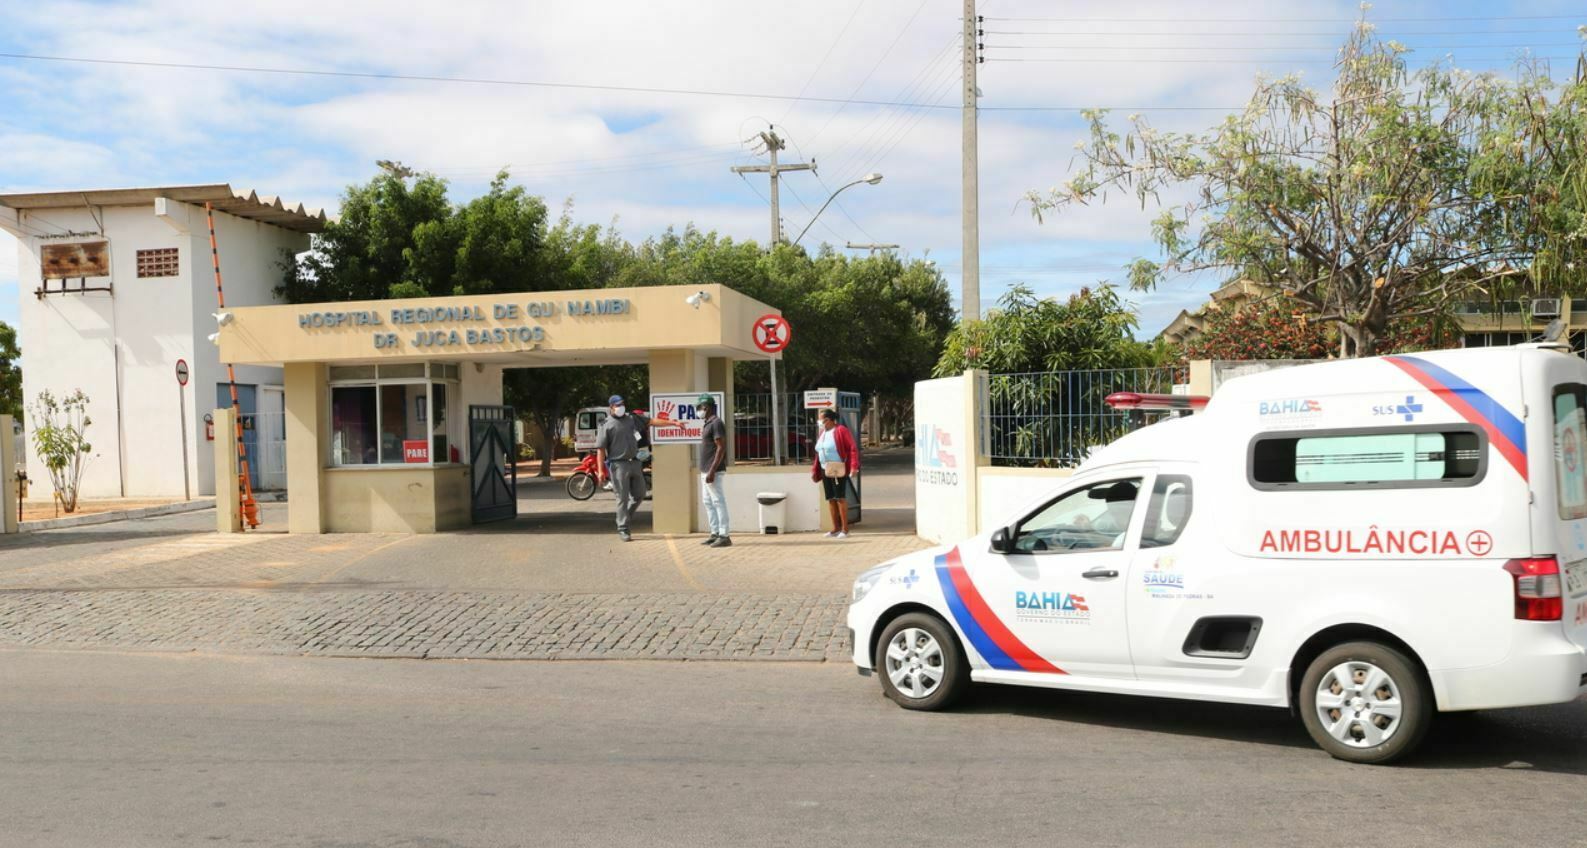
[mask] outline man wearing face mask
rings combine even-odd
[[[619,536],[622,541],[631,541],[630,519],[647,496],[643,470],[643,464],[639,457],[642,436],[648,435],[648,427],[673,424],[668,418],[660,417],[653,420],[638,414],[629,414],[622,396],[613,394],[609,399],[609,416],[599,429],[596,439],[599,469],[604,473],[608,467],[612,486],[617,498],[616,521]]]

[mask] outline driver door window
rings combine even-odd
[[[1018,554],[1043,554],[1122,550],[1141,484],[1141,477],[1097,483],[1065,494],[1021,522],[1016,529],[1012,552]]]

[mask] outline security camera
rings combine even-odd
[[[218,326],[223,327],[234,321],[234,314],[228,311],[221,311],[223,312],[211,313],[217,322]]]
[[[207,336],[208,341],[218,346],[219,332],[211,334]]]
[[[703,291],[699,291],[689,296],[684,301],[695,309],[699,309],[702,303],[710,300],[711,296],[709,292]]]

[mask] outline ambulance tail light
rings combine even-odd
[[[1163,394],[1154,394],[1131,392],[1117,392],[1106,396],[1105,401],[1110,408],[1121,410],[1179,410],[1198,411],[1204,409],[1210,399],[1206,396]]]
[[[1563,606],[1561,577],[1557,558],[1549,557],[1509,560],[1503,568],[1514,577],[1515,618],[1519,620],[1538,621],[1558,621],[1562,619]]]

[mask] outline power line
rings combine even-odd
[[[1339,38],[1348,36],[1350,32],[1338,30],[1308,31],[1212,31],[1190,32],[1182,30],[1168,31],[1135,31],[1113,30],[1109,31],[1039,30],[983,30],[982,35],[1010,35],[1084,37],[1105,36],[1162,36],[1183,37],[1188,36],[1203,37],[1207,36],[1230,37],[1293,36]],[[1557,34],[1561,32],[1560,27],[1528,29],[1400,32],[1401,37],[1444,36],[1459,36],[1490,37],[1496,35],[1531,34]],[[1380,31],[1375,34],[1381,37],[1388,37],[1387,33]]]
[[[1130,51],[1156,50],[1173,51],[1214,51],[1218,52],[1292,50],[1302,51],[1337,50],[1337,45],[1275,45],[1253,46],[1220,46],[1120,45],[1031,45],[985,44],[983,49],[1026,50],[1063,50],[1068,51],[1085,50]],[[1528,49],[1584,46],[1581,41],[1552,43],[1522,44],[1404,45],[1408,50],[1520,49]]]
[[[810,172],[827,193],[840,213],[863,234],[868,238],[874,239],[857,220],[848,211],[841,201],[837,199],[837,195],[825,181],[816,168],[812,168]],[[800,159],[808,159],[790,134],[786,140],[793,145],[796,152]],[[807,212],[811,212],[810,208],[795,191],[794,195],[800,204]],[[833,233],[834,237],[838,237],[837,233],[832,231],[823,220],[823,226]],[[812,216],[816,217],[817,213],[812,212]]]
[[[1363,19],[1317,18],[1193,18],[1120,18],[1098,17],[1081,18],[1065,17],[999,17],[981,16],[984,21],[1014,21],[1080,23],[1104,22],[1115,23],[1329,23],[1352,24],[1362,23]],[[1508,15],[1502,16],[1375,17],[1364,19],[1366,23],[1475,21],[1536,20],[1555,20],[1580,19],[1581,15]]]
[[[827,103],[888,107],[959,110],[959,105],[811,96],[800,97],[765,93],[566,83],[536,81],[337,71],[121,60],[9,53],[0,53],[0,59],[8,59],[171,69],[410,81],[641,93]],[[1113,105],[1091,104],[1063,105],[1033,105],[979,106],[981,112],[1074,112],[1092,109],[1103,109],[1128,112],[1219,112],[1240,111],[1244,106],[1140,105]],[[1086,59],[1079,62],[1137,61],[1130,60]],[[1552,59],[1576,59],[1572,57],[1534,57]]]
[[[116,66],[263,74],[482,85],[635,93],[737,98],[850,105],[887,106],[913,105],[880,100],[811,96],[801,96],[735,91],[553,82],[544,81],[409,74],[322,70],[310,69],[146,61],[35,54],[0,53],[0,59],[6,59]]]
[[[1103,63],[1158,64],[1254,64],[1280,62],[1288,64],[1315,64],[1332,65],[1337,63],[1338,59],[1297,59],[1281,57],[1256,57],[1233,59],[1159,58],[1013,58],[986,57],[985,62],[1020,63],[1056,63],[1079,64]],[[1543,56],[1534,55],[1523,57],[1512,56],[1500,57],[1460,57],[1464,62],[1502,62],[1525,58],[1549,61],[1558,60],[1577,60],[1577,55]],[[1420,65],[1439,63],[1439,59],[1430,59]],[[983,107],[983,111],[995,111],[991,108]],[[998,111],[1009,111],[1008,106]]]
[[[826,121],[810,140],[814,143],[837,116],[851,103],[864,103],[854,99],[874,74],[883,64],[927,4],[930,0],[923,0],[889,45],[875,64],[855,88],[848,99],[842,101],[838,108],[829,115]]]
[[[837,46],[842,40],[860,11],[864,7],[866,0],[859,0],[841,30],[813,69],[796,97],[802,97],[806,92]],[[777,123],[784,122],[791,113],[800,105],[796,102],[789,105],[789,106]]]

